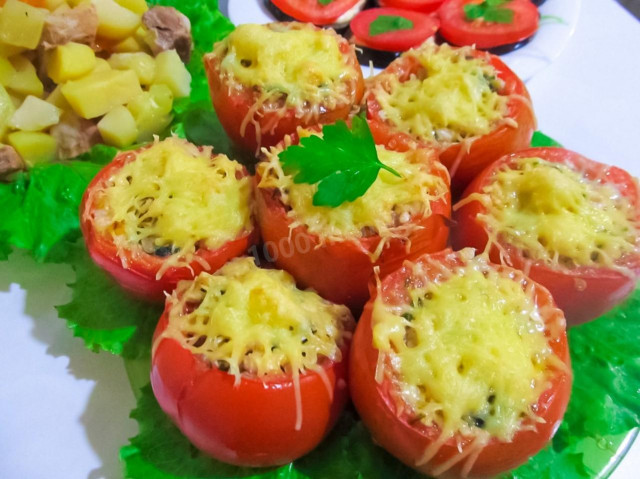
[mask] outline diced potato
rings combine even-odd
[[[38,163],[53,161],[56,157],[57,147],[57,141],[50,135],[39,132],[33,132],[19,131],[7,135],[8,142],[18,153],[27,164],[30,167]]]
[[[126,71],[110,70],[94,73],[80,79],[70,81],[62,87],[62,93],[73,109],[81,118],[90,119],[104,115],[116,106],[125,104],[142,92],[136,73],[130,70]]]
[[[60,117],[62,110],[50,103],[33,96],[27,96],[21,106],[14,113],[8,125],[16,130],[31,131],[41,131],[60,122]]]
[[[156,84],[166,84],[171,90],[176,98],[187,97],[190,93],[191,76],[179,56],[175,50],[169,50],[160,53],[156,57],[156,76],[154,82]]]
[[[50,55],[47,66],[47,74],[57,84],[64,83],[70,80],[78,78],[85,75],[93,70],[96,64],[96,58],[93,49],[87,45],[73,42],[70,42],[64,45],[57,46]]]
[[[155,77],[156,71],[156,64],[154,58],[143,52],[139,52],[135,53],[120,53],[112,54],[108,61],[108,62],[113,69],[122,70],[131,70],[135,72],[139,80],[141,85],[148,85],[152,83]]]
[[[9,83],[16,71],[12,64],[6,58],[0,57],[0,85],[6,86]]]
[[[66,1],[67,0],[44,0],[44,5],[49,11],[53,11],[61,7],[65,7],[69,8],[69,6]]]
[[[49,95],[46,100],[49,103],[65,111],[70,111],[72,108],[64,97],[62,93],[62,86],[58,85]]]
[[[34,66],[29,60],[22,56],[18,55],[11,58],[10,60],[16,72],[6,86],[9,89],[18,94],[25,95],[32,95],[38,97],[42,97],[44,90],[43,84],[38,77]]]
[[[92,73],[101,72],[111,70],[111,67],[108,61],[102,58],[98,57],[96,57],[96,62],[94,67],[92,71]]]
[[[153,85],[149,91],[141,93],[130,102],[127,107],[134,117],[138,130],[138,134],[137,141],[141,142],[151,140],[154,134],[159,134],[171,123],[172,119],[171,111],[173,104],[173,96],[171,90],[165,85]]]
[[[128,146],[134,143],[138,136],[138,130],[135,119],[129,110],[123,106],[117,106],[104,116],[97,125],[99,131],[105,143],[121,148]]]
[[[10,120],[13,115],[15,108],[12,100],[10,96],[3,86],[0,84],[0,143],[8,129],[8,125]]]
[[[30,49],[34,49],[38,46],[44,25],[46,16],[49,14],[48,10],[36,8],[18,0],[8,0],[5,5],[0,14],[0,40],[6,44]]]
[[[19,108],[22,104],[24,100],[24,96],[11,93],[9,93],[9,97],[10,97],[15,109]]]
[[[115,40],[122,40],[134,33],[141,24],[141,15],[135,13],[119,5],[113,0],[91,0],[91,3],[96,7],[98,16],[98,35],[105,38]]]
[[[91,0],[67,0],[69,4],[71,7],[75,7],[82,4],[86,4],[91,3]]]
[[[145,0],[115,0],[118,4],[127,9],[133,12],[141,15],[148,10],[148,6]]]
[[[112,49],[112,51],[118,53],[122,53],[139,52],[143,50],[142,46],[136,38],[131,36],[116,44]]]
[[[6,44],[0,41],[0,57],[8,58],[23,52],[25,51],[25,48]]]

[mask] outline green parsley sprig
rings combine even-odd
[[[508,24],[507,23],[513,23],[514,11],[504,6],[512,0],[484,0],[483,2],[478,4],[472,3],[464,5],[465,19],[470,22],[478,19],[482,19],[487,22]]]

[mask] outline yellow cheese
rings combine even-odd
[[[479,216],[492,232],[492,245],[500,237],[527,252],[527,256],[554,266],[574,267],[579,266],[613,266],[614,262],[626,254],[638,251],[637,240],[639,226],[635,217],[635,208],[612,186],[587,179],[584,175],[564,165],[545,161],[539,158],[520,158],[515,166],[498,171],[491,184],[480,194],[470,196],[470,200],[480,200],[488,209],[487,214]]]
[[[412,304],[399,307],[385,304],[379,295],[373,310],[373,343],[380,353],[384,371],[377,371],[377,379],[390,378],[396,385],[399,401],[407,405],[411,414],[428,426],[435,425],[440,429],[442,441],[457,433],[486,439],[490,435],[508,442],[520,428],[524,418],[537,419],[533,408],[542,392],[548,388],[549,373],[558,362],[545,337],[544,325],[531,284],[525,287],[520,281],[492,269],[482,257],[472,258],[473,250],[463,250],[468,262],[450,273],[442,266],[443,272],[437,280],[426,281],[424,286],[408,288]],[[425,278],[424,265],[416,262],[413,266],[413,278]]]
[[[442,178],[428,172],[432,165],[422,163],[416,155],[392,151],[380,146],[376,146],[380,161],[400,173],[400,178],[385,170],[380,170],[376,180],[363,196],[334,208],[313,205],[313,197],[317,191],[317,184],[295,183],[292,176],[284,173],[278,157],[281,148],[273,148],[266,156],[266,160],[258,165],[257,170],[261,177],[260,188],[279,188],[282,202],[292,208],[287,214],[293,220],[294,225],[305,224],[311,232],[326,238],[347,239],[355,239],[363,237],[363,232],[369,233],[374,232],[384,237],[398,234],[414,216],[430,216],[430,202],[444,197],[449,187]],[[309,136],[309,131],[299,129],[298,133],[303,136]],[[435,166],[446,170],[438,162]]]
[[[214,54],[221,58],[221,73],[230,80],[251,87],[257,87],[264,95],[264,99],[284,99],[287,105],[301,109],[306,101],[314,105],[334,102],[348,93],[346,81],[355,79],[357,74],[353,66],[348,66],[340,49],[337,36],[322,30],[318,31],[308,26],[296,29],[280,24],[259,25],[245,24],[239,26],[224,40],[216,45]]]
[[[199,247],[214,249],[250,230],[252,226],[251,215],[251,190],[249,177],[236,178],[236,173],[242,171],[241,166],[224,155],[211,156],[211,148],[205,148],[202,152],[194,145],[176,138],[168,138],[139,153],[135,161],[128,163],[109,179],[104,189],[98,192],[93,204],[102,205],[105,211],[95,216],[96,228],[112,235],[119,249],[138,250],[142,248],[149,253],[164,256],[172,254],[172,264],[183,264],[189,262],[191,256]]]
[[[393,128],[423,141],[450,143],[486,134],[491,131],[507,112],[508,97],[496,93],[502,85],[493,66],[484,59],[470,57],[471,47],[453,48],[446,44],[438,46],[429,40],[418,49],[403,54],[414,59],[424,69],[424,73],[402,82],[394,74],[384,74],[375,84],[373,91],[376,99],[382,107],[380,114]]]

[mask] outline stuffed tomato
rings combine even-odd
[[[369,297],[368,285],[375,268],[380,268],[382,275],[400,266],[404,259],[426,252],[439,251],[446,246],[450,213],[449,177],[445,167],[438,162],[431,150],[422,149],[400,152],[389,150],[382,146],[370,145],[382,163],[395,170],[397,175],[385,170],[380,171],[369,188],[359,197],[336,206],[318,206],[315,201],[319,185],[301,183],[291,174],[284,171],[280,156],[291,146],[289,141],[269,150],[257,167],[256,186],[257,217],[267,254],[282,268],[291,273],[301,286],[313,288],[325,299],[359,310]],[[324,135],[318,131],[299,130],[299,135],[306,137]],[[359,156],[362,150],[353,154]]]
[[[456,247],[472,246],[481,251],[488,250],[492,260],[524,270],[526,274],[549,289],[570,324],[577,324],[596,318],[619,303],[631,293],[640,274],[638,183],[625,171],[590,160],[576,153],[560,148],[533,148],[503,157],[485,170],[469,187],[457,208],[453,242]]]
[[[471,248],[460,252],[445,251],[409,262],[379,282],[356,328],[350,362],[350,388],[353,402],[375,441],[407,465],[431,477],[494,477],[521,464],[544,447],[556,431],[568,404],[572,379],[564,318],[548,291],[512,268],[491,264],[483,257],[474,257]]]
[[[246,168],[224,155],[215,155],[210,147],[199,147],[180,139],[170,138],[135,151],[123,152],[99,172],[85,192],[80,209],[82,233],[92,259],[126,289],[140,297],[152,300],[164,300],[164,292],[171,292],[180,280],[192,278],[202,271],[215,271],[232,258],[243,254],[249,246],[257,241],[257,234],[253,225],[253,203],[251,183]]]
[[[440,159],[450,171],[454,189],[462,189],[490,163],[503,155],[528,146],[535,127],[535,117],[527,90],[523,83],[498,57],[466,47],[457,48],[428,41],[418,49],[408,51],[392,63],[380,74],[369,80],[365,95],[368,121],[377,143],[384,144],[394,149],[408,149],[417,145],[440,149]]]
[[[279,11],[298,21],[311,23],[321,26],[329,26],[337,29],[347,26],[352,18],[360,11],[364,8],[367,0],[266,0],[273,4]]]
[[[294,133],[298,126],[332,123],[339,119],[345,119],[360,102],[364,89],[363,76],[352,45],[334,31],[320,29],[312,25],[292,22],[261,25],[246,24],[238,27],[224,40],[216,44],[213,53],[206,55],[204,60],[209,80],[214,107],[225,130],[235,143],[257,153],[261,147],[274,146],[286,135]]]
[[[155,332],[152,355],[151,385],[161,407],[195,446],[220,461],[241,466],[262,467],[286,464],[312,450],[333,427],[348,398],[347,375],[348,348],[354,325],[353,317],[346,307],[327,302],[314,293],[297,289],[293,278],[284,271],[259,269],[251,258],[233,259],[215,274],[203,273],[190,282],[183,281],[167,300],[166,307]]]

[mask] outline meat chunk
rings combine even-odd
[[[26,169],[26,164],[13,147],[0,144],[0,179],[12,173]]]
[[[90,4],[82,4],[75,8],[51,13],[46,20],[41,39],[41,44],[46,50],[54,48],[59,45],[63,45],[69,42],[83,43],[92,46],[95,42],[98,26],[98,17],[96,7]]]
[[[155,56],[162,51],[175,49],[184,63],[188,63],[190,59],[192,49],[191,26],[189,19],[179,11],[172,7],[164,7],[158,6],[150,9],[143,14],[142,21],[144,25],[149,31],[147,42]]]
[[[90,150],[92,146],[103,141],[96,124],[92,121],[81,118],[73,113],[67,112],[62,117],[60,122],[51,128],[51,135],[58,141],[58,156],[62,159],[73,158]]]

